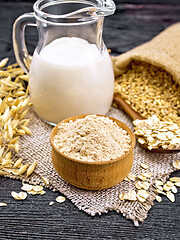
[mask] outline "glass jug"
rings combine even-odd
[[[34,109],[40,118],[53,125],[68,117],[83,114],[106,114],[111,106],[113,95],[114,75],[111,60],[102,38],[103,24],[104,17],[114,13],[115,9],[115,3],[111,0],[39,0],[33,5],[34,13],[26,13],[19,17],[15,22],[13,28],[13,42],[14,50],[17,61],[23,70],[29,74],[29,89]],[[32,58],[28,53],[25,43],[24,36],[24,30],[27,25],[32,25],[38,28],[39,40]]]

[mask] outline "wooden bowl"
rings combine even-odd
[[[127,125],[120,121],[114,118],[102,115],[96,115],[99,116],[107,117],[117,123],[119,126],[127,131],[131,138],[131,149],[122,156],[115,159],[109,161],[95,162],[90,162],[78,160],[68,156],[60,152],[53,142],[53,138],[56,134],[58,129],[59,124],[67,122],[71,120],[75,121],[78,119],[83,118],[88,115],[80,115],[78,116],[72,117],[64,120],[54,127],[52,131],[50,136],[50,140],[52,147],[52,162],[54,167],[60,176],[69,183],[77,187],[85,189],[94,190],[99,190],[108,188],[116,185],[119,183],[127,176],[131,169],[133,164],[133,151],[135,144],[135,137],[131,129]]]

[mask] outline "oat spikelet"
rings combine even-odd
[[[6,175],[10,173],[17,175],[22,174],[26,171],[28,166],[26,165],[21,166],[23,160],[19,159],[14,163],[11,159],[11,151],[15,150],[18,154],[20,148],[19,141],[20,136],[26,134],[31,134],[29,127],[28,129],[29,119],[25,118],[32,104],[28,95],[25,82],[27,82],[29,78],[17,64],[6,66],[8,62],[8,57],[0,61],[0,127],[0,155],[1,169],[0,175]]]
[[[34,171],[36,167],[37,163],[37,161],[36,161],[32,163],[29,167],[27,171],[27,176],[30,176]]]

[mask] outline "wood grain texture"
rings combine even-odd
[[[124,110],[124,111],[133,121],[138,119],[140,120],[144,120],[145,118],[143,117],[137,112],[127,103],[126,102],[119,94],[115,93],[114,96],[113,101],[118,105],[120,109]]]
[[[144,224],[138,228],[134,227],[132,222],[126,219],[120,214],[113,212],[99,216],[92,217],[83,212],[78,210],[69,200],[61,204],[56,203],[52,206],[48,205],[50,201],[54,201],[59,194],[48,190],[44,196],[30,196],[24,201],[16,201],[10,195],[11,191],[20,191],[21,183],[20,181],[0,177],[0,202],[4,202],[8,203],[8,207],[0,207],[0,240],[6,240],[13,239],[22,240],[26,239],[31,240],[37,239],[48,240],[64,239],[68,240],[75,239],[85,239],[89,240],[94,239],[123,239],[131,240],[135,239],[150,240],[166,239],[171,240],[180,240],[180,234],[179,226],[180,220],[180,190],[176,195],[176,203],[171,203],[165,196],[160,204],[156,202],[150,211]],[[104,39],[108,48],[112,48],[113,54],[118,54],[126,51],[150,39],[169,25],[180,20],[180,6],[177,1],[165,0],[166,5],[156,4],[131,4],[135,1],[126,1],[122,4],[118,1],[116,14],[105,19],[104,28]],[[12,26],[15,19],[22,13],[32,11],[32,3],[10,3],[5,1],[0,3],[0,59],[7,56],[11,57],[12,62],[14,59],[11,34]],[[28,45],[29,51],[32,52],[37,40],[37,33],[35,28],[31,27],[27,29],[27,36],[26,40]],[[175,172],[172,176],[180,176],[179,172]],[[164,1],[157,1],[162,3]]]

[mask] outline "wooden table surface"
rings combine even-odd
[[[120,214],[113,212],[99,216],[92,217],[83,212],[78,210],[69,200],[61,204],[56,203],[52,206],[48,206],[50,201],[54,201],[58,194],[57,192],[53,192],[48,190],[44,196],[33,196],[29,195],[25,201],[18,201],[13,199],[10,195],[12,191],[20,191],[21,185],[21,181],[13,180],[8,178],[0,177],[0,202],[6,202],[8,206],[0,208],[0,240],[15,239],[21,240],[28,239],[67,239],[135,239],[152,240],[161,239],[176,240],[180,239],[180,190],[176,195],[176,203],[171,203],[165,196],[160,204],[155,202],[149,213],[147,218],[143,224],[136,228],[131,221],[126,219]],[[106,18],[104,26],[104,40],[108,48],[111,48],[113,54],[119,54],[147,41],[171,24],[180,21],[180,6],[178,0],[167,1],[145,1],[144,4],[136,4],[133,2],[140,3],[144,1],[134,1],[116,1],[117,7],[116,13],[112,16]],[[16,2],[0,1],[0,59],[8,56],[13,63],[14,59],[12,44],[12,25],[15,19],[23,13],[32,11],[32,2]],[[30,52],[33,52],[37,39],[37,31],[32,27],[27,30],[27,36],[26,41]],[[171,176],[180,176],[178,171]]]

